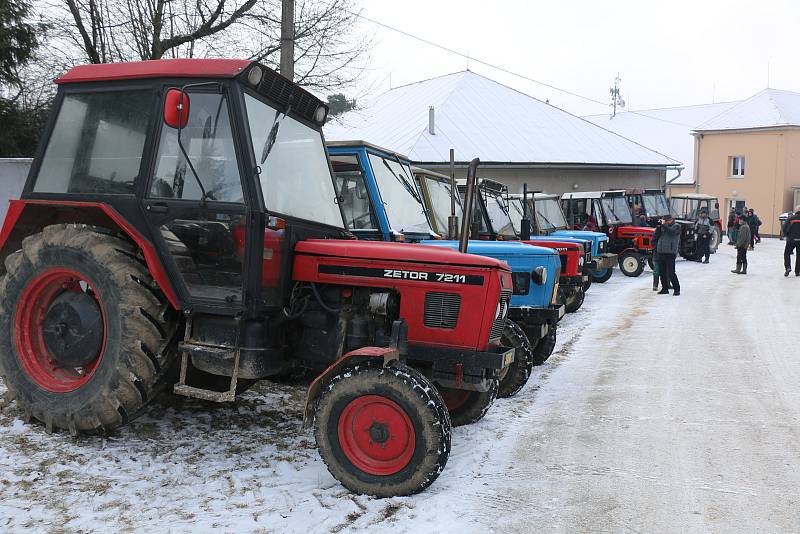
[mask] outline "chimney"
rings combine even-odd
[[[434,135],[435,135],[435,110],[433,106],[429,106],[429,123],[428,128],[429,134]]]

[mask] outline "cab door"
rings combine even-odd
[[[217,313],[226,310],[234,313],[243,308],[245,300],[245,274],[249,209],[243,181],[242,163],[237,156],[237,139],[231,119],[231,102],[223,86],[218,84],[186,90],[189,111],[178,128],[161,120],[150,177],[141,197],[142,208],[165,264],[183,300],[191,307],[213,307]]]

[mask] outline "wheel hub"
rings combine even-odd
[[[102,347],[103,333],[101,312],[95,299],[87,293],[68,291],[55,298],[44,318],[42,329],[45,345],[54,361],[64,367],[83,367],[96,359]]]
[[[371,475],[387,476],[397,473],[407,466],[414,454],[416,446],[415,430],[408,413],[397,403],[390,399],[379,395],[365,395],[356,398],[349,402],[340,415],[338,427],[339,442],[343,452],[349,461],[357,468]]]

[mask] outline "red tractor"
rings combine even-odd
[[[328,109],[319,99],[261,64],[244,60],[168,60],[75,67],[57,80],[60,89],[20,201],[12,202],[0,236],[0,329],[0,371],[10,394],[29,418],[43,422],[47,429],[105,433],[129,422],[165,387],[177,394],[215,401],[229,401],[256,381],[300,368],[316,373],[306,399],[306,422],[313,421],[318,448],[331,473],[351,491],[379,496],[416,494],[432,483],[444,467],[450,451],[451,420],[442,395],[459,397],[462,417],[480,418],[496,395],[499,375],[512,361],[514,351],[499,345],[512,291],[509,266],[493,259],[425,246],[357,241],[345,230],[321,131]]]
[[[576,230],[601,231],[609,236],[609,252],[617,254],[620,269],[625,276],[637,277],[643,272],[646,263],[652,266],[653,238],[654,228],[634,225],[631,213],[624,191],[608,191],[604,192],[590,192],[564,193],[561,198],[563,212],[569,224]]]

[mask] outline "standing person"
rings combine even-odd
[[[661,220],[657,221],[652,240],[653,248],[652,254],[653,266],[653,291],[658,291],[660,275],[659,263],[657,250],[658,246],[658,241],[661,234]]]
[[[750,230],[748,222],[744,219],[740,219],[736,244],[737,252],[737,260],[736,269],[731,271],[732,273],[741,274],[747,274],[747,252],[750,242]]]
[[[759,228],[762,223],[758,216],[755,214],[752,208],[748,212],[748,224],[750,229],[751,235],[750,250],[754,250],[754,244],[759,243],[760,241],[759,232]]]
[[[681,230],[680,225],[675,222],[671,215],[665,215],[661,222],[661,232],[658,241],[657,248],[657,252],[659,264],[660,278],[662,289],[658,294],[669,294],[668,288],[672,287],[674,296],[680,296],[680,285],[675,270],[675,261],[678,253]]]
[[[789,217],[783,226],[783,230],[786,240],[784,255],[785,276],[788,277],[791,270],[791,254],[796,251],[795,266],[795,275],[800,277],[800,205],[795,207],[795,213]]]
[[[735,239],[733,233],[735,229],[736,219],[736,214],[735,209],[731,206],[729,213],[727,221],[727,227],[726,225],[727,235],[729,240],[728,245],[734,245]]]
[[[697,237],[697,248],[698,258],[703,258],[702,263],[707,264],[709,263],[710,253],[710,244],[712,223],[705,208],[701,209],[699,217],[695,224],[695,234]]]

